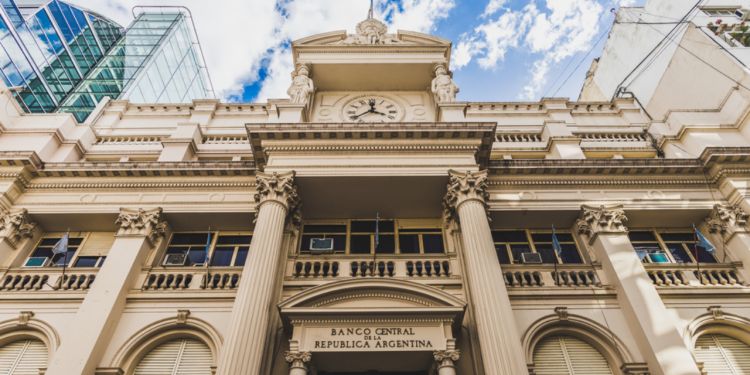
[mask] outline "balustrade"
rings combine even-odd
[[[37,269],[33,270],[23,270],[5,273],[0,282],[0,291],[23,291],[54,290],[79,291],[88,290],[96,277],[96,272],[83,272],[79,271],[71,272],[67,272],[64,276],[61,269]]]
[[[744,282],[733,265],[729,264],[700,264],[700,273],[695,264],[646,264],[645,267],[650,278],[655,285],[661,287],[708,286],[743,286]]]
[[[364,259],[350,259],[343,257],[337,260],[322,259],[318,260],[307,259],[295,261],[288,266],[292,269],[288,274],[294,279],[315,278],[327,279],[334,278],[355,277],[359,278],[370,277],[430,278],[446,278],[452,276],[452,265],[450,259],[436,259],[432,258],[416,259],[410,258]]]
[[[502,265],[506,286],[513,288],[538,287],[546,286],[551,287],[601,287],[603,283],[599,275],[600,270],[597,266],[596,270],[590,266],[580,265],[559,265],[556,270],[553,265]]]
[[[216,290],[225,289],[229,290],[237,288],[241,273],[241,269],[233,269],[229,270],[220,268],[214,269],[183,267],[178,268],[163,270],[153,270],[148,273],[145,278],[142,286],[142,290],[147,291],[157,291],[195,289],[207,289]]]

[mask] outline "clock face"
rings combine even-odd
[[[404,112],[403,108],[393,100],[379,96],[363,96],[354,99],[345,105],[343,109],[343,117],[346,122],[394,122],[399,121],[403,118]]]

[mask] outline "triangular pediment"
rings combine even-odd
[[[413,46],[428,47],[443,47],[447,48],[451,46],[451,42],[447,40],[431,35],[416,32],[399,30],[396,34],[385,34],[384,42],[380,43],[369,43],[357,36],[357,34],[348,34],[343,30],[318,34],[296,40],[292,43],[296,47],[342,46],[343,47],[372,47],[376,48],[383,47]]]

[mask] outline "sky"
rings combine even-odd
[[[451,68],[460,90],[457,100],[474,101],[532,101],[544,97],[568,97],[576,99],[592,59],[599,56],[614,18],[613,8],[642,5],[642,0],[375,0],[375,16],[387,23],[391,32],[401,29],[431,34],[453,41]],[[263,102],[270,98],[285,98],[292,71],[291,41],[314,34],[343,29],[353,33],[357,23],[366,18],[370,0],[160,0],[158,4],[186,6],[191,10],[216,94],[220,99],[232,102]],[[131,8],[135,5],[153,5],[154,0],[67,0],[113,19],[126,27],[133,19]]]

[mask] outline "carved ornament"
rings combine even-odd
[[[488,214],[488,208],[489,194],[487,188],[487,171],[469,172],[459,172],[451,170],[449,173],[449,181],[447,187],[447,192],[443,200],[444,216],[449,222],[452,219],[458,219],[456,213],[459,206],[464,202],[471,200],[476,200],[482,203]]]
[[[256,172],[256,193],[254,197],[256,203],[259,206],[268,201],[274,201],[280,203],[286,207],[291,214],[299,205],[300,200],[295,183],[295,172],[279,173],[276,172],[270,173]]]
[[[628,229],[624,224],[628,220],[622,205],[610,206],[603,205],[596,207],[582,205],[581,210],[580,217],[576,223],[576,226],[579,233],[587,235],[593,239],[596,235],[606,233],[627,233]]]
[[[300,367],[304,368],[306,363],[311,361],[311,352],[301,352],[285,351],[284,356],[285,360],[293,367]]]
[[[456,361],[460,360],[460,350],[441,350],[439,351],[435,351],[433,354],[435,361],[440,365],[446,365],[446,364],[452,365]],[[445,361],[449,361],[447,364]]]
[[[135,210],[131,209],[121,208],[120,213],[115,223],[120,226],[117,236],[123,236],[132,235],[139,236],[146,236],[149,240],[153,242],[166,233],[167,225],[166,221],[162,220],[162,208],[157,208],[149,210],[139,209]]]
[[[748,219],[750,216],[740,207],[736,205],[728,205],[716,204],[710,214],[705,220],[710,233],[715,233],[720,234],[726,237],[731,237],[735,232],[747,230]]]
[[[404,44],[396,35],[391,34],[387,34],[387,25],[376,19],[369,17],[356,25],[356,34],[350,35],[345,39],[336,44],[351,45],[381,45]]]
[[[7,211],[0,213],[0,236],[9,239],[14,244],[21,239],[33,236],[33,232],[37,225],[36,223],[32,221],[26,209],[19,209],[21,210]]]

